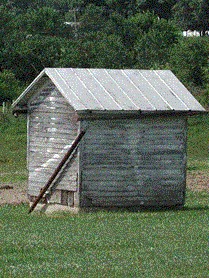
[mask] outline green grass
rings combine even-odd
[[[209,115],[203,115],[199,116],[194,116],[189,118],[188,123],[188,140],[187,144],[188,150],[187,148],[188,162],[188,170],[209,170]]]
[[[27,179],[26,162],[26,146],[27,138],[26,133],[27,135],[26,126],[26,116],[23,115],[16,118],[10,113],[3,115],[0,110],[0,182],[15,182],[25,180]]]
[[[135,212],[120,211],[116,212],[101,211],[92,213],[81,213],[77,215],[72,215],[65,213],[58,213],[50,216],[36,213],[27,215],[28,208],[26,205],[0,207],[0,249],[0,277],[110,277],[142,277],[153,278],[174,277],[198,278],[208,277],[207,266],[207,227],[208,197],[206,193],[196,193],[188,192],[187,202],[184,210],[174,211],[157,211]]]

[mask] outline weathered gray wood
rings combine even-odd
[[[55,190],[51,196],[50,195],[49,203],[56,203],[60,204],[61,202],[61,190]]]
[[[63,156],[59,156],[59,158],[54,159],[50,158],[50,159],[42,157],[31,156],[31,159],[33,159],[33,161],[31,161],[29,169],[30,171],[34,171],[37,172],[40,167],[44,170],[46,169],[52,171],[59,162],[62,157]],[[77,169],[76,165],[74,166],[72,166],[72,173]]]
[[[66,167],[67,160],[69,160],[69,167],[70,165],[71,159],[73,158],[72,155],[78,145],[78,144],[84,135],[86,133],[83,131],[81,131],[67,152],[59,163],[56,167],[53,173],[50,177],[45,186],[41,189],[40,193],[33,203],[30,208],[29,213],[32,212],[38,203],[43,197],[46,192],[52,184],[53,183],[56,181],[58,183],[59,176],[58,175],[63,168],[64,167]],[[52,189],[53,188],[50,188],[50,192]]]
[[[173,194],[166,198],[162,198],[161,196],[151,196],[145,195],[133,197],[125,197],[121,196],[115,197],[104,197],[102,196],[98,197],[94,197],[93,195],[93,198],[86,196],[89,202],[88,204],[95,206],[108,207],[123,207],[144,206],[158,206],[156,207],[163,206],[170,206],[181,205],[183,201],[183,193],[181,192],[177,192],[177,194]]]
[[[54,145],[54,146],[53,148],[53,143],[46,142],[41,144],[42,143],[38,144],[34,144],[32,141],[31,146],[31,152],[34,153],[39,149],[43,150],[44,149],[48,154],[53,153],[58,155],[63,153],[63,150],[65,150],[65,146],[67,150],[67,147],[71,145],[69,144],[70,145],[65,145],[63,149],[63,145],[59,144]],[[73,142],[73,140],[69,140],[72,142]]]
[[[42,116],[44,114],[48,116],[54,116],[61,115],[59,116],[63,115],[67,116],[68,115],[67,108],[66,110],[64,109],[57,109],[56,107],[52,108],[54,107],[50,108],[51,107],[35,108],[35,106],[32,110],[32,107],[30,110],[32,114],[32,112],[36,112],[36,114],[37,116],[39,112]]]
[[[56,189],[59,190],[66,190],[75,192],[78,191],[78,188],[75,183],[75,180],[72,180],[65,184],[61,182],[56,186]],[[30,195],[36,196],[40,193],[40,189],[44,187],[45,183],[44,182],[30,181],[29,182],[30,188],[28,189],[30,193],[31,191],[31,190],[36,193],[31,193]]]
[[[40,136],[40,132],[41,134],[41,136],[47,138],[59,138],[63,136],[67,137],[69,134],[67,130],[68,129],[61,129],[59,130],[58,128],[54,127],[35,127],[31,129],[31,132],[35,135]],[[74,132],[73,130],[73,134],[77,134]]]
[[[29,130],[28,137],[29,137],[28,144],[28,158],[29,180],[29,187],[28,191],[30,196],[36,196],[40,193],[40,189],[44,186],[58,164],[77,135],[78,125],[76,122],[76,115],[73,109],[58,91],[52,83],[48,83],[48,87],[43,87],[29,103],[29,121],[28,126]],[[57,192],[64,190],[77,191],[77,183],[78,159],[75,158],[73,162],[64,170],[56,183]],[[61,202],[61,192],[59,198],[56,197],[57,202]]]
[[[147,199],[147,204],[159,205],[158,201],[162,204],[168,204],[172,205],[183,202],[183,193],[185,185],[186,151],[185,145],[186,139],[186,123],[185,118],[179,116],[174,119],[171,117],[159,117],[155,118],[151,117],[125,120],[97,120],[87,123],[83,120],[81,128],[88,124],[88,131],[82,144],[81,155],[82,170],[81,177],[82,184],[81,203],[84,206],[90,202],[94,205],[103,205],[104,203],[115,206],[131,205],[135,203],[139,205],[143,198]]]
[[[29,181],[31,182],[43,184],[43,185],[45,184],[44,180],[48,180],[51,174],[51,173],[47,175],[34,175],[29,177]],[[66,184],[66,185],[71,182],[73,183],[75,181],[76,177],[76,175],[70,175],[68,176],[67,174],[67,177],[62,175],[63,178],[62,179],[59,183]]]
[[[30,138],[32,139],[36,139],[34,138],[43,139],[47,141],[51,141],[49,140],[53,139],[56,141],[54,142],[59,141],[60,141],[64,139],[64,140],[68,140],[68,139],[69,138],[70,141],[71,139],[72,141],[71,136],[70,134],[69,137],[68,137],[67,133],[63,134],[52,133],[54,134],[45,133],[43,137],[43,135],[41,135],[41,131],[40,133],[36,133],[32,136],[35,136]],[[67,145],[69,144],[64,144]]]
[[[159,130],[154,130],[152,133],[151,130],[144,130],[139,127],[139,128],[134,131],[135,130],[127,130],[124,128],[123,130],[122,128],[119,130],[112,128],[114,130],[108,129],[104,130],[104,132],[98,131],[95,128],[95,131],[92,127],[92,135],[91,137],[89,133],[86,139],[92,139],[100,141],[103,137],[105,141],[105,137],[109,135],[112,140],[119,136],[127,135],[127,133],[128,133],[130,137],[130,141],[132,139],[133,141],[134,137],[134,136],[138,135],[140,139],[141,138],[146,138],[148,137],[151,141],[153,138],[154,137],[149,137],[147,136],[152,136],[154,135],[158,137],[159,137],[164,135],[166,140],[167,136],[165,135],[168,135],[168,139],[170,135],[170,137],[175,138],[175,136],[177,136],[182,133],[182,129],[178,128],[180,129],[175,130],[175,127],[170,128],[170,129],[163,127],[161,127],[163,130],[160,130],[160,129],[160,127],[159,127],[147,126],[147,129],[151,129],[151,128],[155,129],[159,129]],[[171,133],[170,132],[172,132],[172,136]],[[132,138],[131,136],[132,134]]]
[[[46,119],[48,121],[49,125],[56,125],[60,126],[58,125],[63,124],[63,119],[65,123],[65,121],[69,121],[69,116],[68,114],[66,118],[64,117],[63,116],[61,121],[60,118],[51,117],[47,117],[47,114],[44,113],[42,117],[36,117],[33,119],[30,120],[33,121],[34,125],[37,124],[46,123]],[[72,116],[74,115],[73,113]]]
[[[119,176],[112,181],[110,177],[109,180],[102,180],[97,178],[93,179],[89,179],[85,182],[87,190],[93,189],[91,190],[106,191],[106,190],[113,191],[115,190],[120,191],[131,191],[144,190],[144,188],[149,187],[150,187],[150,183],[146,177],[144,176],[143,175],[141,180],[130,176],[125,179],[123,179]],[[178,178],[171,178],[168,180],[162,179],[164,178],[159,178],[156,180],[152,179],[152,184],[155,185],[155,189],[163,188],[161,189],[164,190],[176,190],[176,189],[181,187],[183,182],[183,178],[180,182]]]
[[[54,144],[54,146],[61,144],[63,147],[63,143],[65,146],[65,140],[67,139],[63,138],[52,138],[48,137],[50,138],[45,137],[45,138],[38,136],[34,137],[36,136],[31,136],[30,140],[31,144],[37,144],[39,147],[39,144],[43,144],[45,145],[46,143],[51,144],[49,143]],[[68,139],[70,142],[74,140],[74,136],[69,135]]]
[[[38,120],[31,120],[32,126],[31,124],[31,128],[36,129],[42,125],[40,124],[44,124],[45,126],[43,127],[48,128],[49,128],[53,126],[55,127],[59,127],[63,129],[70,126],[70,123],[68,123],[69,119],[63,119],[62,117],[61,121],[62,120],[61,126],[58,125],[61,123],[58,123],[54,122],[51,118],[45,117],[44,119],[42,118],[43,119],[36,121]],[[74,125],[72,125],[72,129],[74,128],[75,130],[76,126]]]
[[[106,190],[108,191],[101,191],[96,190],[92,191],[84,191],[83,194],[84,194],[90,198],[94,198],[98,199],[107,197],[108,198],[116,198],[114,199],[122,198],[126,198],[128,199],[134,197],[138,197],[147,196],[151,198],[153,198],[157,196],[162,196],[166,194],[167,197],[173,196],[177,196],[182,195],[182,191],[176,189],[174,190],[166,190],[158,191],[158,194],[152,194],[152,192],[151,190],[135,191],[117,191],[119,190],[112,191]]]

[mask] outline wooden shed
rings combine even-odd
[[[56,68],[46,68],[39,75],[20,96],[13,105],[14,113],[27,112],[28,126],[27,159],[28,175],[28,196],[31,203],[36,198],[81,130],[86,132],[79,144],[69,159],[64,165],[42,200],[47,199],[48,205],[55,204],[72,208],[101,207],[183,206],[185,198],[186,176],[186,159],[187,119],[188,115],[205,112],[205,110],[170,70],[127,70]]]

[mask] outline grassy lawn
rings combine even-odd
[[[209,170],[209,115],[203,115],[201,116],[194,116],[189,118],[188,121],[188,140],[187,144],[188,150],[187,149],[188,161],[187,166],[188,170]]]
[[[189,192],[184,210],[178,211],[149,211],[136,213],[132,212],[107,212],[103,211],[92,213],[81,213],[77,215],[61,214],[56,214],[49,216],[42,214],[27,214],[28,209],[26,205],[0,207],[0,249],[0,277],[149,277],[189,277],[198,278],[208,277],[207,250],[207,207],[208,197],[206,193],[195,193]]]
[[[208,236],[207,232],[208,210],[208,194],[204,192],[192,192],[188,190],[185,208],[181,210],[131,212],[125,211],[111,212],[103,211],[91,213],[81,213],[77,215],[70,215],[65,213],[49,215],[34,213],[28,216],[28,205],[13,206],[9,205],[0,207],[0,277],[110,277],[169,277],[204,278],[208,277],[207,266],[207,252]],[[0,182],[18,182],[27,179],[26,164],[26,121],[24,116],[17,119],[10,116],[6,117],[0,114]],[[209,171],[208,163],[209,121],[206,115],[189,119],[188,146],[188,170],[198,170]]]
[[[17,118],[13,117],[10,113],[6,115],[3,115],[0,109],[0,182],[10,182],[14,183],[18,181],[27,180],[26,161],[26,144],[27,140],[26,131],[26,116],[24,115]]]

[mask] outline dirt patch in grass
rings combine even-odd
[[[4,183],[0,183],[0,205],[9,204],[15,204],[13,205],[24,203],[28,203],[27,192],[27,182],[23,182],[12,184]]]
[[[23,181],[25,182],[20,182],[15,184],[1,183],[0,184],[0,205],[9,204],[14,204],[14,205],[22,203],[28,203],[27,192],[27,182]],[[191,189],[193,191],[207,191],[209,194],[209,172],[203,171],[188,171],[187,174],[187,188]]]
[[[209,172],[205,171],[188,171],[187,174],[187,187],[193,191],[207,191],[209,194]]]

